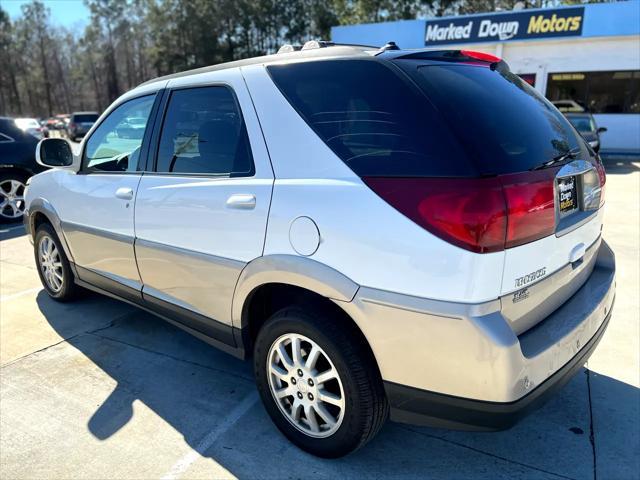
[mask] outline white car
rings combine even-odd
[[[40,139],[44,138],[44,134],[43,129],[39,122],[34,118],[16,118],[14,122],[18,128],[27,133],[28,133],[37,138]]]
[[[142,307],[235,356],[253,359],[258,390],[273,422],[294,444],[318,456],[337,457],[361,447],[377,433],[389,415],[395,421],[455,428],[490,430],[507,428],[566,382],[586,361],[607,328],[615,295],[615,258],[602,237],[605,172],[599,158],[557,110],[497,58],[468,51],[405,51],[391,45],[380,49],[313,42],[296,51],[214,66],[152,80],[123,95],[103,114],[84,139],[77,157],[63,138],[42,140],[36,158],[53,169],[32,178],[26,194],[26,222],[43,286],[52,298],[66,302],[83,286]],[[146,118],[144,135],[124,139],[115,133],[124,118]]]

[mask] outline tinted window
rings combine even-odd
[[[416,68],[411,61],[404,61],[403,66],[416,80],[425,93],[433,102],[461,141],[476,164],[481,174],[499,174],[526,171],[578,147],[587,150],[584,143],[562,114],[549,102],[528,84],[516,75],[503,68],[492,69],[487,66],[462,64],[420,65]]]
[[[376,60],[329,60],[323,61],[271,66],[267,68],[275,83],[292,105],[330,148],[359,176],[466,176],[475,174],[459,144],[434,108],[420,91],[392,66]]]
[[[79,114],[73,116],[73,121],[77,123],[94,123],[99,118],[99,114]]]
[[[253,174],[253,166],[247,133],[240,111],[234,96],[229,88],[221,86],[177,90],[172,92],[163,124],[157,162],[157,171],[166,173],[214,174],[219,175],[248,176]]]
[[[139,129],[136,134],[132,134],[131,130],[128,126],[127,119],[131,117],[145,118],[145,127],[155,99],[155,95],[149,95],[128,101],[118,107],[109,114],[92,134],[86,144],[83,162],[83,170],[117,172],[127,171],[131,172],[140,170],[138,163],[144,130],[144,128]]]

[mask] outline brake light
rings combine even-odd
[[[69,128],[74,129],[76,126],[76,124],[74,123],[70,123],[69,126]]]
[[[478,253],[491,253],[524,244],[552,234],[555,229],[555,203],[554,182],[557,169],[547,169],[539,172],[530,172],[479,179],[421,178],[387,178],[367,177],[363,179],[370,188],[397,210],[436,236],[460,247]]]
[[[509,248],[536,240],[552,234],[555,229],[555,202],[554,182],[556,169],[501,176],[507,207],[508,224],[505,242],[505,248]]]
[[[460,53],[468,57],[476,60],[485,61],[491,63],[497,63],[503,60],[502,59],[494,55],[483,52],[474,51],[470,50],[461,50]]]

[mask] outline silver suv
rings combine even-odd
[[[297,51],[210,67],[149,81],[119,98],[99,119],[74,155],[65,139],[47,139],[38,144],[37,159],[53,169],[32,178],[26,194],[26,227],[33,239],[36,263],[45,289],[53,299],[68,301],[83,287],[113,296],[152,312],[236,357],[253,359],[256,381],[265,406],[277,427],[298,446],[318,456],[336,457],[357,449],[373,437],[386,420],[485,430],[506,429],[568,380],[588,358],[608,325],[615,291],[613,254],[601,237],[605,176],[601,160],[558,110],[514,74],[501,59],[473,51],[402,51],[392,45],[381,49],[312,43]]]

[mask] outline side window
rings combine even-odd
[[[157,172],[163,173],[202,174],[233,176],[251,176],[254,172],[252,157],[246,130],[239,107],[231,90],[224,86],[211,86],[177,90],[172,92],[166,112],[161,135],[157,161]]]
[[[128,101],[114,109],[109,115],[98,127],[87,141],[84,154],[82,170],[89,172],[134,172],[140,170],[138,163],[142,141],[151,110],[155,99],[155,95],[149,95]]]

